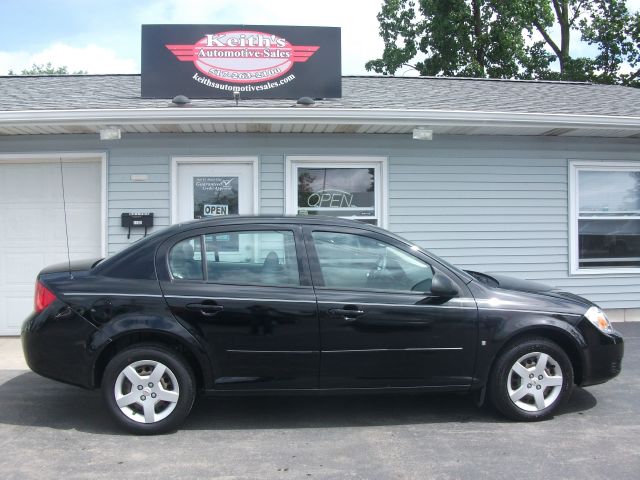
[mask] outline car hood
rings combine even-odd
[[[511,277],[506,275],[489,273],[487,274],[476,272],[467,272],[477,278],[486,286],[493,289],[498,289],[520,294],[534,294],[537,298],[544,297],[555,300],[560,300],[567,301],[576,306],[587,309],[595,304],[590,301],[582,297],[542,283]]]
[[[488,275],[494,279],[498,283],[497,287],[503,289],[536,293],[549,292],[554,290],[553,287],[540,283],[499,274],[489,273]]]
[[[580,296],[540,283],[497,274],[490,274],[498,283],[499,288],[509,290],[528,293],[533,293],[550,297],[564,299],[588,308],[594,304],[590,301]]]

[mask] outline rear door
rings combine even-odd
[[[306,254],[303,247],[301,228],[293,225],[270,226],[220,227],[186,233],[165,243],[158,253],[158,274],[165,297],[175,316],[205,342],[213,360],[215,388],[229,390],[300,388],[317,388],[319,365],[319,335],[315,296],[311,285]]]
[[[305,236],[318,303],[321,344],[320,385],[325,388],[339,388],[360,387],[364,388],[429,386],[442,387],[465,386],[470,384],[475,360],[477,332],[477,311],[475,303],[463,282],[439,264],[431,263],[392,238],[365,230],[319,227],[305,227]],[[444,273],[457,283],[461,293],[453,298],[440,298],[430,294],[431,279],[436,271]]]

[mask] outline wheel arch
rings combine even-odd
[[[100,387],[106,366],[117,353],[130,346],[141,344],[157,344],[176,351],[182,355],[188,363],[192,370],[196,381],[196,388],[202,389],[207,387],[207,379],[212,378],[210,367],[202,358],[192,344],[181,337],[165,331],[149,329],[139,329],[121,333],[113,337],[98,352],[92,370],[92,382],[94,387]]]
[[[545,324],[543,325],[533,325],[513,332],[507,337],[503,341],[493,356],[490,365],[487,378],[492,374],[497,360],[506,350],[521,339],[531,337],[541,337],[552,341],[559,345],[565,352],[570,359],[574,373],[574,383],[578,385],[582,383],[585,362],[581,347],[585,342],[580,333],[573,329],[571,331],[552,324]]]

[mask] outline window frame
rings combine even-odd
[[[158,271],[159,280],[182,285],[193,284],[207,285],[205,284],[271,288],[308,288],[312,285],[309,270],[308,260],[305,249],[301,226],[293,224],[248,224],[246,225],[223,225],[213,228],[200,228],[188,231],[182,232],[167,239],[156,254],[163,271]],[[201,236],[201,254],[203,259],[206,256],[204,236],[213,234],[249,232],[253,233],[262,232],[278,232],[287,230],[293,234],[298,271],[299,283],[295,285],[288,285],[253,283],[241,283],[219,282],[209,280],[206,265],[202,261],[203,275],[203,280],[179,279],[172,276],[169,260],[169,256],[174,246],[184,240]]]
[[[377,226],[387,229],[388,223],[387,213],[388,193],[388,158],[380,156],[286,156],[285,169],[285,211],[287,215],[298,215],[298,168],[374,168],[374,176],[375,194],[374,213],[378,221]],[[339,218],[352,218],[350,217],[335,217]],[[313,218],[313,214],[308,216]],[[354,219],[357,221],[362,219]]]
[[[640,162],[636,161],[597,161],[569,160],[569,271],[570,275],[606,275],[611,276],[629,274],[640,274],[640,267],[598,267],[588,268],[580,267],[579,262],[579,233],[578,222],[580,217],[579,212],[579,171],[601,171],[605,172],[618,171],[640,171]],[[640,221],[640,217],[633,217],[639,219]]]

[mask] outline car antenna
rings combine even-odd
[[[66,204],[65,187],[64,178],[62,156],[59,159],[60,170],[61,176],[62,196],[63,202],[64,220],[65,226],[65,235],[66,241],[67,255],[69,274],[70,278],[73,279],[71,268],[70,254],[69,239],[68,229],[67,212]]]

